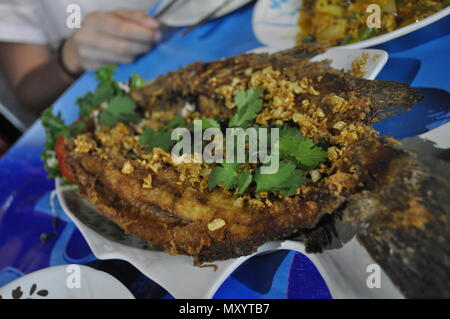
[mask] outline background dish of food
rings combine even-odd
[[[303,0],[303,4],[300,13],[299,23],[300,29],[298,36],[298,43],[328,42],[332,45],[345,45],[363,41],[384,34],[395,31],[395,30],[422,20],[432,15],[450,5],[450,1],[428,0],[355,0],[350,2],[342,0]],[[379,8],[380,19],[378,28],[369,25],[368,22],[374,23],[375,19],[372,19],[377,8]]]
[[[139,248],[130,243],[130,235],[126,235],[115,227],[111,228],[103,224],[101,228],[97,223],[86,223],[86,215],[96,214],[80,196],[76,190],[66,190],[62,185],[61,180],[57,180],[56,190],[62,207],[68,216],[72,219],[79,229],[98,259],[121,259],[129,262],[172,294],[175,298],[211,298],[226,278],[240,265],[254,255],[281,250],[293,250],[307,255],[316,266],[324,278],[334,298],[397,298],[402,297],[382,271],[382,279],[384,283],[382,289],[369,289],[366,284],[366,272],[360,270],[365,268],[373,262],[367,253],[354,238],[341,249],[328,251],[322,254],[306,254],[303,243],[289,240],[267,243],[259,248],[257,253],[239,258],[214,263],[217,267],[217,272],[210,268],[204,268],[194,267],[192,258],[185,256],[171,256],[163,252]],[[314,58],[315,61],[326,59],[333,60],[332,65],[338,69],[351,70],[354,59],[359,57],[364,53],[368,54],[365,78],[374,79],[387,61],[387,53],[379,50],[349,50],[338,48],[334,48]],[[272,48],[263,48],[254,51],[261,52],[277,52]],[[360,271],[359,275],[355,275],[355,268]]]
[[[252,24],[254,32],[259,41],[266,45],[279,48],[289,48],[295,46],[298,40],[298,36],[300,29],[298,22],[300,17],[300,9],[302,8],[303,0],[259,0],[255,7]],[[377,45],[397,38],[424,27],[445,17],[450,13],[450,7],[448,7],[420,21],[405,26],[388,33],[377,36],[358,42],[345,45],[346,48],[365,48]]]

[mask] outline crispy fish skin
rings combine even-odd
[[[153,80],[150,84],[140,90],[132,92],[133,99],[146,109],[156,109],[179,108],[183,107],[186,101],[196,102],[203,98],[216,102],[215,106],[221,110],[223,109],[223,99],[214,89],[221,85],[230,84],[233,78],[248,78],[250,69],[253,72],[264,68],[271,65],[277,65],[281,68],[287,67],[294,64],[308,59],[324,51],[325,47],[318,45],[316,46],[310,46],[298,47],[294,50],[288,50],[271,55],[267,54],[258,54],[252,53],[211,62],[199,62],[191,64],[174,72],[170,72]],[[211,108],[205,108],[201,110],[204,116],[212,116],[218,111]],[[183,105],[179,105],[180,99]]]
[[[335,176],[326,181],[319,194],[309,194],[306,198],[294,197],[275,202],[269,207],[258,209],[245,205],[241,207],[235,205],[235,199],[220,189],[202,193],[188,185],[177,185],[178,177],[177,172],[172,168],[161,169],[153,175],[153,184],[151,189],[142,188],[142,181],[149,171],[137,170],[132,174],[124,175],[121,171],[123,160],[105,160],[96,155],[72,153],[68,162],[77,177],[81,193],[103,214],[114,221],[126,231],[135,234],[172,254],[185,254],[193,256],[198,264],[205,262],[233,258],[252,253],[264,242],[288,237],[299,229],[313,227],[323,215],[336,209],[345,201],[348,195],[356,188],[358,181],[350,174]],[[216,219],[225,220],[225,226],[212,232],[207,226]]]
[[[234,111],[225,106],[224,96],[220,93],[221,89],[233,87],[237,81],[241,83],[248,83],[252,73],[269,67],[281,72],[291,80],[299,80],[306,78],[317,80],[314,84],[315,89],[321,92],[320,96],[309,94],[302,96],[314,103],[321,103],[320,98],[329,93],[334,93],[348,100],[355,99],[367,98],[369,108],[367,119],[367,123],[374,123],[408,110],[413,105],[423,98],[423,94],[404,83],[379,80],[375,81],[359,78],[334,69],[329,66],[330,61],[312,63],[307,59],[322,52],[323,48],[319,46],[308,50],[302,47],[283,51],[272,55],[252,53],[208,63],[200,62],[192,64],[186,67],[159,77],[142,89],[132,92],[132,97],[145,109],[149,111],[172,109],[178,113],[187,102],[196,105],[199,112],[205,117],[213,117],[230,118]]]
[[[193,256],[196,264],[232,258],[253,253],[263,243],[288,237],[303,229],[313,229],[323,216],[341,211],[342,207],[354,207],[365,194],[370,194],[381,181],[385,187],[399,187],[398,181],[395,177],[398,171],[399,159],[404,161],[404,154],[382,138],[372,138],[356,144],[348,149],[348,154],[352,159],[351,173],[340,173],[326,178],[320,188],[305,196],[298,196],[285,198],[264,209],[256,209],[247,205],[240,207],[234,206],[235,200],[232,195],[228,195],[220,189],[203,193],[186,185],[177,185],[178,178],[177,173],[173,168],[162,169],[153,175],[153,187],[149,189],[142,188],[142,181],[149,171],[137,170],[132,174],[124,175],[121,171],[123,159],[101,159],[98,155],[72,153],[69,158],[69,164],[76,175],[81,192],[98,211],[115,222],[127,232],[135,234],[146,240],[153,246],[159,247],[172,254],[184,254]],[[225,220],[225,224],[222,228],[212,231],[208,229],[208,224],[217,219]],[[350,169],[342,167],[342,171]]]
[[[369,177],[366,189],[351,197],[342,214],[343,221],[354,229],[360,242],[407,298],[450,298],[450,250],[448,244],[450,240],[450,199],[448,195],[450,176],[449,163],[430,157],[426,154],[412,154],[402,148],[394,147],[388,143],[382,143],[378,140],[367,140],[356,143],[352,148],[355,154],[362,154],[359,159],[364,174]],[[377,149],[378,157],[372,157],[364,150],[373,148]],[[385,158],[392,159],[386,163]]]

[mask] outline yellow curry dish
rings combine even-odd
[[[300,13],[299,24],[301,30],[298,39],[299,43],[329,42],[332,45],[342,45],[349,44],[369,39],[376,36],[390,32],[423,19],[441,10],[450,5],[450,0],[304,0]],[[372,13],[366,11],[370,4],[377,4],[381,9],[381,28],[372,28],[368,27],[367,20]]]

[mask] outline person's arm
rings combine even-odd
[[[39,112],[49,106],[77,77],[72,74],[80,74],[86,70],[94,70],[106,64],[125,63],[131,62],[140,55],[150,50],[152,44],[161,38],[157,22],[147,16],[145,12],[140,11],[119,10],[112,12],[98,12],[88,15],[85,19],[81,28],[66,41],[61,51],[62,59],[49,51],[45,46],[37,45],[9,43],[0,43],[0,66],[11,84],[22,104]]]
[[[64,72],[60,66],[56,57],[50,53],[46,47],[41,45],[22,44],[14,43],[0,43],[0,62],[4,74],[14,90],[21,104],[37,112],[41,111],[48,106],[72,83],[74,79]]]

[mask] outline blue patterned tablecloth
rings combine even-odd
[[[172,298],[169,294],[126,262],[116,260],[102,261],[96,259],[78,230],[61,209],[57,200],[53,211],[50,204],[54,182],[47,179],[40,157],[43,148],[44,134],[41,124],[37,122],[9,151],[0,161],[0,286],[28,273],[50,266],[73,263],[86,264],[110,273],[120,280],[139,298]],[[415,106],[412,112],[379,123],[375,126],[384,134],[400,138],[417,135],[450,121],[450,65],[449,61],[450,47],[450,16],[442,20],[409,35],[379,46],[390,53],[390,60],[378,78],[407,82],[424,92],[426,99]],[[148,54],[131,65],[121,66],[116,75],[119,80],[126,80],[133,71],[148,79],[198,60],[208,61],[239,54],[260,46],[252,31],[251,20],[254,5],[250,4],[226,16],[201,26],[186,36],[182,36],[180,28],[167,29],[164,41]],[[329,290],[316,268],[308,258],[298,253],[283,251],[251,258],[230,276],[216,293],[216,298],[331,298]],[[54,105],[56,110],[61,111],[65,120],[71,122],[77,118],[76,98],[95,86],[95,76],[88,72],[68,90]]]

